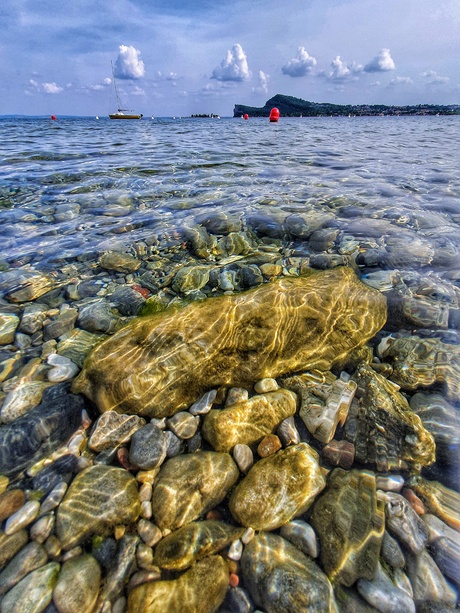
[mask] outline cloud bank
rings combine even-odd
[[[282,68],[282,73],[294,77],[302,77],[313,71],[317,63],[316,59],[308,54],[307,50],[303,46],[299,46],[298,48],[296,57],[287,62]]]
[[[119,53],[115,63],[115,77],[122,79],[138,79],[143,77],[145,70],[144,63],[140,58],[141,51],[132,46],[119,45]]]
[[[211,78],[221,81],[231,81],[240,82],[249,80],[251,76],[247,60],[247,57],[242,47],[239,43],[236,43],[231,50],[228,50],[226,56],[219,66],[214,69]]]

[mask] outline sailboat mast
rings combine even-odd
[[[114,86],[117,103],[118,112],[119,111],[121,111],[121,105],[118,92],[117,86],[114,73],[113,61],[111,60],[112,73]]]

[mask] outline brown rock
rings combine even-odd
[[[227,295],[189,304],[179,311],[169,309],[162,313],[135,319],[113,336],[97,346],[87,360],[84,370],[74,383],[74,391],[82,392],[95,402],[101,412],[112,410],[151,416],[169,416],[189,406],[207,390],[221,386],[252,387],[254,381],[304,369],[329,370],[333,364],[342,360],[354,349],[365,344],[384,325],[386,318],[386,300],[380,292],[362,284],[350,268],[337,268],[301,277],[287,277],[241,294]],[[131,374],[126,376],[128,366]]]
[[[23,490],[17,489],[12,489],[14,490],[9,490],[0,495],[0,522],[1,522],[8,518],[21,508],[24,504],[26,500]]]

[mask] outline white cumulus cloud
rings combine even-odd
[[[395,64],[390,54],[390,49],[384,48],[369,62],[364,66],[364,71],[369,73],[382,72],[390,71],[395,69]]]
[[[138,79],[143,77],[145,71],[144,62],[140,59],[141,52],[133,46],[119,45],[119,53],[115,63],[115,76],[121,79]]]
[[[40,83],[34,79],[30,79],[29,84],[34,90],[38,92],[42,92],[48,94],[58,94],[65,90],[64,88],[58,85],[54,82],[46,82]]]
[[[266,94],[268,93],[268,91],[269,75],[264,72],[265,71],[259,70],[258,75],[258,84],[257,86],[253,88],[253,92],[257,93]]]
[[[251,76],[251,73],[248,66],[247,57],[241,45],[237,43],[229,51],[228,49],[226,56],[219,66],[214,69],[211,78],[221,81],[234,81],[239,82],[248,80]]]
[[[314,57],[309,55],[305,47],[299,45],[296,57],[288,61],[282,68],[282,73],[294,77],[301,77],[306,75],[312,71],[318,62]]]
[[[331,63],[331,71],[327,75],[321,74],[321,76],[326,76],[329,80],[341,82],[351,79],[356,79],[358,74],[362,72],[363,69],[361,65],[357,64],[354,62],[349,66],[340,56],[336,56]]]

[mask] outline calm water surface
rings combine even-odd
[[[426,117],[394,118],[359,118],[281,119],[277,125],[263,119],[170,119],[114,122],[104,119],[27,119],[1,120],[0,215],[4,230],[0,257],[9,259],[25,257],[51,267],[54,259],[72,258],[80,253],[123,246],[147,237],[161,228],[192,224],[196,213],[220,210],[249,215],[275,209],[287,212],[301,212],[306,205],[322,210],[341,204],[358,204],[372,213],[383,206],[412,212],[435,211],[448,213],[449,222],[458,221],[460,188],[459,117]]]

